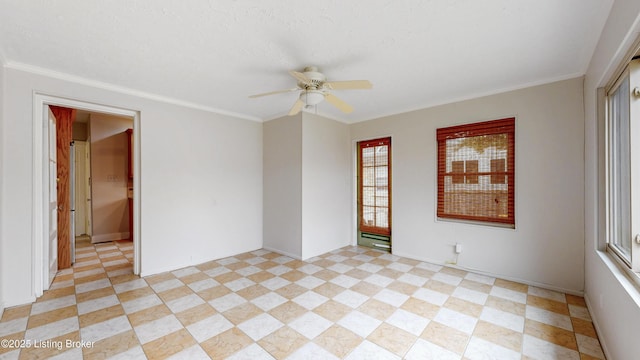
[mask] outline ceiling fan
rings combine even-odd
[[[372,89],[372,84],[367,80],[328,81],[325,75],[320,72],[316,66],[309,66],[304,68],[302,72],[292,70],[288,73],[297,80],[297,86],[291,89],[274,91],[250,96],[250,98],[254,98],[271,95],[296,91],[300,91],[299,97],[289,112],[288,115],[294,115],[300,112],[304,106],[311,107],[316,105],[325,100],[340,110],[345,113],[350,113],[354,110],[350,105],[345,102],[331,93],[331,90],[364,89]]]

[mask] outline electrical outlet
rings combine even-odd
[[[456,254],[460,254],[462,251],[462,244],[458,243],[455,246],[455,252]]]

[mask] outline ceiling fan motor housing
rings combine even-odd
[[[322,85],[326,80],[326,76],[318,71],[318,68],[314,66],[305,67],[303,74],[310,80],[310,84],[299,84],[302,88],[311,89],[318,89],[322,87]]]

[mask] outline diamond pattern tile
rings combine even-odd
[[[6,309],[0,320],[0,340],[49,341],[50,347],[0,348],[0,359],[60,358],[64,359],[459,359],[605,359],[584,298],[457,269],[413,260],[362,247],[346,247],[303,261],[262,249],[169,272],[141,278],[132,274],[133,245],[129,240],[95,244],[77,242],[75,267],[58,273],[49,291],[32,304]],[[92,341],[92,346],[83,348],[65,346],[67,341]]]

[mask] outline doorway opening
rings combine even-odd
[[[382,138],[357,142],[357,149],[357,241],[358,245],[370,247],[391,252],[391,137]]]
[[[139,142],[140,115],[138,111],[74,100],[36,93],[34,97],[33,121],[34,137],[34,159],[33,163],[34,203],[33,236],[32,240],[34,252],[33,257],[33,278],[34,294],[39,298],[48,287],[52,269],[48,266],[51,255],[49,227],[51,223],[50,199],[51,193],[55,191],[51,189],[51,175],[55,180],[55,176],[50,169],[50,152],[49,139],[51,132],[49,121],[49,106],[58,106],[101,115],[132,119],[129,144],[131,164],[130,170],[125,179],[107,178],[111,181],[124,181],[126,187],[124,191],[126,196],[130,196],[130,225],[128,237],[133,241],[133,273],[139,275],[141,270],[140,237],[140,149]],[[73,235],[76,229],[71,228]]]

